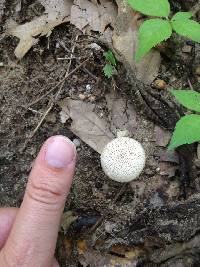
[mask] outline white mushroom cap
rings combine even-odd
[[[129,182],[135,179],[139,176],[143,169],[145,165],[145,152],[141,144],[137,141],[131,138],[127,137],[120,137],[115,139],[114,139],[105,146],[101,155],[101,164],[103,169],[107,176],[116,181],[121,182]]]

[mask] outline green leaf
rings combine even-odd
[[[110,64],[116,67],[116,61],[114,56],[111,50],[110,50],[104,53],[104,55],[105,59],[110,63],[112,63]]]
[[[180,12],[176,13],[172,18],[171,21],[180,20],[186,20],[192,17],[193,16],[192,12]]]
[[[179,103],[180,103],[187,108],[193,110],[197,112],[200,112],[200,93],[196,92],[197,91],[185,90],[171,90],[171,92],[175,97]]]
[[[115,71],[115,70],[114,66],[110,64],[106,64],[103,69],[104,73],[105,76],[109,78],[111,78]]]
[[[169,0],[127,0],[130,5],[133,9],[142,13],[146,15],[152,16],[163,17],[168,17],[170,12],[170,5],[168,1]]]
[[[188,38],[192,40],[200,43],[200,24],[195,21],[191,20],[187,19],[189,20],[177,20],[171,21],[172,26],[174,30],[175,31],[180,35],[181,35]]]
[[[190,144],[196,142],[200,140],[200,116],[195,114],[190,114],[192,115],[187,115],[183,117],[177,122],[170,144],[168,148],[171,149],[173,149],[181,145],[186,144]]]
[[[169,22],[165,20],[159,19],[149,19],[142,24],[139,29],[139,41],[137,50],[135,56],[136,61],[140,60],[145,54],[149,52],[150,49],[154,47],[154,46],[167,39],[171,36],[172,32],[172,28]]]

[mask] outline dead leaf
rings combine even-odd
[[[20,39],[19,43],[15,50],[15,54],[17,58],[21,59],[28,52],[30,48],[38,42],[38,36],[49,36],[54,27],[58,26],[62,23],[69,21],[70,17],[70,11],[72,3],[72,0],[60,0],[56,1],[50,0],[40,0],[41,4],[45,6],[45,14],[32,20],[33,21],[20,25],[18,25],[15,21],[11,20],[7,21],[6,26],[7,30],[6,31],[7,34],[14,36]]]
[[[61,220],[61,225],[60,225],[62,230],[65,232],[67,232],[71,224],[78,219],[78,216],[74,216],[72,212],[70,211],[66,211],[68,212],[63,213]]]
[[[84,101],[76,100],[66,99],[64,108],[68,116],[72,119],[72,123],[69,129],[77,136],[90,146],[99,153],[101,153],[105,145],[114,138],[114,134],[110,131],[109,126],[107,120],[99,117],[95,112],[95,104],[83,102]]]
[[[106,0],[100,0],[98,4],[94,4],[94,2],[91,2],[87,0],[75,0],[73,5],[71,9],[71,24],[75,25],[76,27],[82,31],[86,29],[87,26],[87,29],[103,33],[108,25],[110,25],[114,26],[115,21],[117,14],[117,9],[115,5],[112,1]]]
[[[127,130],[132,136],[137,128],[136,113],[131,105],[124,99],[119,96],[116,93],[112,92],[108,94],[107,93],[106,97],[109,114],[107,117],[99,117],[95,110],[95,104],[88,102],[89,103],[79,100],[74,100],[67,98],[61,101],[59,104],[62,110],[61,117],[62,122],[66,122],[65,118],[66,119],[71,118],[72,122],[69,128],[72,132],[100,154],[105,146],[108,142],[115,138],[118,131]]]
[[[178,165],[174,166],[175,165],[171,165],[173,164],[169,162],[160,162],[159,165],[160,171],[160,175],[164,176],[168,176],[170,178],[174,177],[176,172],[179,167]]]
[[[131,68],[136,75],[138,79],[142,81],[146,84],[151,84],[156,77],[157,77],[161,61],[160,53],[154,49],[153,49],[146,55],[137,64],[134,59],[134,55],[136,50],[137,44],[138,22],[139,14],[133,11],[131,7],[127,5],[126,1],[116,0],[118,7],[118,15],[116,19],[116,22],[113,35],[113,47],[116,52],[118,56],[118,60],[126,64],[127,62],[131,67]]]
[[[166,150],[168,151],[163,151],[155,155],[156,156],[160,157],[159,158],[159,161],[162,162],[162,161],[164,162],[168,162],[175,163],[179,164],[179,157],[176,151],[170,151]]]
[[[68,99],[69,98],[66,98],[62,100],[57,104],[61,107],[62,110],[60,112],[60,117],[61,123],[65,124],[68,119],[70,119],[68,105],[67,107]]]
[[[73,247],[73,242],[72,238],[68,237],[65,237],[64,242],[64,246],[67,258],[70,258],[72,253]]]
[[[171,132],[168,131],[158,126],[155,126],[154,130],[156,143],[160,146],[162,147],[166,147],[168,145],[171,138]]]
[[[123,254],[120,258],[120,256],[116,256],[109,254],[103,254],[89,247],[88,247],[87,243],[83,240],[77,242],[77,244],[79,256],[78,255],[79,261],[83,267],[89,266],[92,267],[111,267],[115,266],[122,267],[136,267],[138,263],[138,260],[140,256],[144,255],[144,250],[138,247],[133,248],[129,248],[120,246],[120,252],[124,253]]]
[[[114,90],[109,93],[105,95],[109,112],[109,116],[108,116],[110,123],[110,128],[112,132],[116,135],[118,131],[127,130],[131,136],[135,133],[137,126],[136,113],[132,106],[128,101],[117,95],[117,94]]]

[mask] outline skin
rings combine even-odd
[[[76,160],[76,154],[74,145],[66,138],[58,136],[49,138],[42,147],[36,159],[32,170],[29,177],[23,201],[20,208],[0,208],[0,267],[60,267],[54,256],[58,231],[61,217],[73,177]],[[53,165],[48,163],[46,157],[49,145],[58,141],[63,142],[63,146],[60,146],[62,150],[57,153],[60,161],[65,164],[59,164],[53,160]]]

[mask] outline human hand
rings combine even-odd
[[[76,160],[76,150],[74,145],[69,139],[62,136],[55,136],[48,139],[42,147],[34,163],[34,166],[30,174],[23,201],[19,209],[11,208],[4,208],[0,209],[0,267],[60,267],[55,259],[54,255],[59,227],[60,221],[66,200],[72,181]]]

